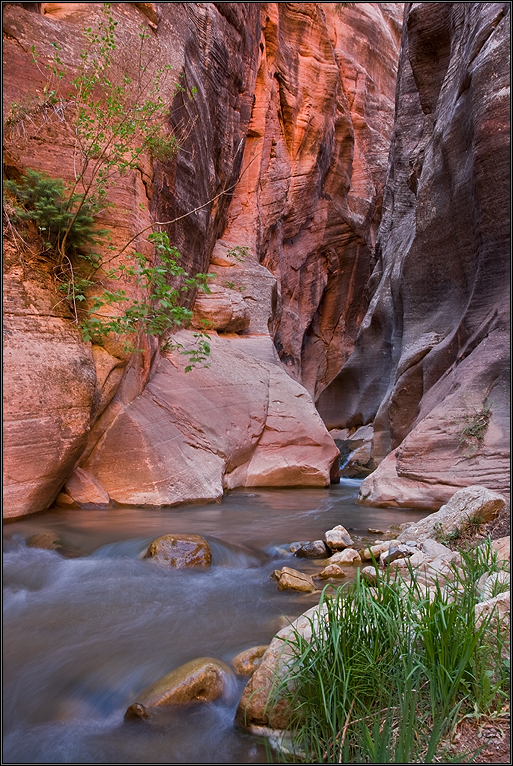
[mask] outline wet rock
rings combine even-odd
[[[247,676],[251,676],[259,665],[265,652],[269,645],[260,645],[246,650],[235,656],[232,660],[232,665],[238,675]]]
[[[312,578],[308,575],[297,570],[288,567],[284,567],[280,570],[274,570],[271,576],[273,579],[277,580],[279,590],[294,590],[302,592],[312,592],[317,590]]]
[[[330,555],[330,550],[323,540],[315,540],[315,541],[303,543],[295,552],[295,556],[303,558],[325,558]]]
[[[339,551],[333,554],[330,558],[330,564],[342,565],[343,564],[352,564],[362,562],[359,553],[355,549],[351,548],[347,548],[342,551]]]
[[[58,553],[65,558],[71,559],[78,558],[84,556],[84,553],[78,548],[72,545],[64,543],[61,547],[57,549]]]
[[[342,578],[346,576],[346,574],[342,567],[339,564],[333,563],[327,566],[320,572],[319,577],[323,579],[334,578]]]
[[[341,525],[336,525],[333,529],[329,530],[325,533],[325,539],[328,546],[331,550],[341,550],[353,546],[353,541],[345,528]]]
[[[38,548],[46,550],[55,550],[61,548],[63,544],[62,540],[59,538],[58,534],[51,532],[42,532],[30,536],[26,541],[26,545],[29,547]]]
[[[126,711],[124,716],[125,720],[137,720],[139,719],[144,720],[149,718],[149,714],[147,709],[143,705],[139,703],[134,703],[128,707]]]
[[[226,686],[226,679],[231,676],[232,672],[228,666],[218,660],[210,658],[200,658],[186,663],[165,676],[149,687],[139,695],[136,702],[129,706],[125,714],[125,720],[144,719],[150,717],[151,711],[169,705],[181,705],[196,701],[213,701],[221,696]]]
[[[153,541],[148,548],[146,553],[143,558],[151,558],[159,563],[166,564],[175,568],[198,567],[209,567],[211,563],[211,552],[207,541],[198,535],[193,535],[169,534],[160,537]]]
[[[410,525],[399,534],[397,541],[402,542],[413,538],[419,544],[428,539],[434,539],[438,533],[449,534],[458,528],[461,532],[474,520],[482,523],[492,520],[506,504],[504,498],[499,494],[481,486],[470,486],[456,492],[451,498],[448,503],[444,505],[435,513],[429,515],[420,521]]]
[[[309,541],[300,541],[290,544],[290,548],[289,548],[292,553],[296,554],[298,550],[300,550],[302,546],[310,544],[309,543]]]

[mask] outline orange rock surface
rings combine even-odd
[[[142,352],[131,357],[114,337],[93,348],[82,341],[73,316],[52,283],[52,264],[23,252],[11,230],[7,271],[5,395],[5,515],[14,516],[47,509],[77,467],[91,477],[92,496],[80,495],[82,504],[100,497],[123,503],[172,504],[189,500],[218,498],[224,488],[245,485],[327,485],[337,452],[311,401],[335,375],[350,352],[367,303],[364,292],[379,215],[393,115],[393,96],[402,3],[364,4],[337,11],[336,4],[285,3],[119,3],[112,6],[116,27],[118,74],[132,72],[141,23],[148,31],[154,66],[170,64],[173,72],[162,93],[170,107],[170,125],[181,143],[177,158],[167,164],[142,157],[139,167],[113,182],[100,224],[112,231],[112,246],[120,248],[152,221],[177,221],[165,227],[182,256],[188,272],[215,271],[213,295],[198,297],[195,322],[205,319],[220,333],[211,370],[185,375],[181,358],[159,356],[156,338],[142,340]],[[71,77],[79,60],[84,28],[97,25],[102,5],[93,3],[4,4],[4,115],[9,115],[13,103],[29,105],[45,82],[54,42]],[[6,136],[4,169],[9,178],[18,179],[28,166],[68,181],[73,178],[75,145],[66,123],[51,114],[35,126],[22,121]],[[132,246],[152,260],[154,254],[144,235],[138,235]],[[197,94],[191,100],[173,88],[177,78]],[[134,280],[122,285],[131,299],[143,297]],[[248,247],[247,257],[235,260],[229,253],[235,247]],[[38,51],[39,68],[32,63],[31,45]],[[119,286],[103,274],[106,287]],[[125,252],[112,265],[124,263]]]

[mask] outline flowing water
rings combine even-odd
[[[421,518],[422,512],[364,508],[355,504],[360,481],[346,480],[330,489],[234,490],[218,505],[196,505],[169,509],[57,510],[13,522],[4,526],[4,763],[266,763],[265,748],[256,738],[233,725],[234,714],[247,679],[235,677],[221,700],[168,710],[152,722],[124,722],[124,712],[142,690],[183,663],[199,657],[213,657],[229,663],[236,654],[251,646],[268,643],[286,618],[293,619],[318,601],[318,595],[279,591],[268,575],[285,564],[314,574],[320,564],[291,556],[287,546],[294,541],[320,539],[326,530],[339,523],[349,529],[357,545],[377,538],[367,528],[385,530],[392,525]],[[153,538],[170,532],[199,534],[209,539],[214,560],[209,570],[172,570],[139,558]],[[33,534],[50,530],[75,549],[75,558],[65,558],[57,552],[28,547],[25,541]]]

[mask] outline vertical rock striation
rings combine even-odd
[[[401,3],[365,3],[337,11],[335,3],[262,3],[258,69],[244,158],[244,174],[235,191],[222,240],[214,252],[213,263],[220,279],[237,283],[251,307],[262,292],[262,280],[255,272],[255,262],[265,266],[276,279],[266,289],[273,310],[267,324],[254,318],[249,331],[270,332],[286,371],[317,397],[348,358],[367,305],[365,286],[370,273],[371,254],[379,221],[387,157],[393,121],[393,105],[402,9]],[[248,246],[252,256],[246,263],[222,265],[216,257],[228,245]]]
[[[224,489],[242,485],[327,485],[338,452],[312,403],[349,357],[368,299],[364,288],[370,272],[393,120],[393,97],[399,44],[402,3],[366,3],[339,10],[331,3],[115,3],[111,9],[117,24],[114,78],[133,73],[141,26],[147,31],[153,66],[172,65],[172,74],[161,94],[171,108],[169,122],[181,149],[171,163],[142,158],[138,167],[112,183],[100,226],[112,230],[113,246],[121,248],[128,240],[152,262],[154,254],[142,232],[154,221],[162,221],[188,272],[215,271],[213,294],[196,300],[195,325],[200,330],[205,319],[213,328],[211,369],[184,374],[185,361],[178,353],[160,354],[156,337],[142,340],[142,352],[131,356],[114,337],[98,346],[85,343],[53,280],[51,263],[41,255],[35,230],[26,250],[7,220],[5,378],[5,516],[15,516],[46,509],[65,485],[62,502],[105,503],[172,505],[184,501],[219,498]],[[4,53],[4,115],[15,102],[31,111],[37,91],[43,92],[54,42],[71,77],[80,58],[84,28],[96,26],[102,10],[102,3],[5,3],[3,9]],[[5,145],[4,168],[7,177],[17,179],[28,167],[71,182],[76,146],[65,120],[47,110],[45,119],[20,123]],[[135,279],[122,284],[131,298],[143,297]],[[40,67],[32,65],[31,45],[38,51]],[[191,335],[185,331],[179,339],[187,347]],[[119,287],[104,273],[105,287]]]
[[[381,223],[376,245],[376,263],[368,286],[372,297],[351,358],[317,402],[328,427],[356,427],[373,422],[376,471],[361,484],[361,500],[367,504],[413,506],[436,509],[460,487],[478,483],[504,493],[509,485],[509,387],[508,376],[509,344],[509,74],[510,32],[509,3],[407,3],[405,11],[396,100],[396,116]]]
[[[178,162],[164,164],[143,158],[138,168],[113,182],[108,196],[112,205],[102,216],[101,225],[112,230],[112,245],[121,247],[154,220],[171,220],[199,206],[199,211],[168,230],[173,242],[181,248],[184,268],[191,273],[207,268],[212,247],[223,226],[229,197],[222,192],[234,184],[242,158],[241,145],[246,134],[253,84],[258,13],[253,4],[223,4],[223,14],[213,4],[117,3],[112,9],[117,25],[114,77],[133,72],[141,26],[148,31],[153,67],[172,65],[172,74],[161,93],[171,106],[172,125],[183,149]],[[119,342],[107,341],[104,348],[85,344],[52,280],[52,264],[39,256],[37,239],[22,248],[17,233],[7,224],[6,235],[12,239],[12,256],[5,261],[8,270],[4,390],[5,399],[4,516],[14,516],[42,510],[49,506],[78,461],[84,461],[120,410],[141,394],[158,360],[156,338],[144,338],[142,353],[127,356]],[[84,42],[83,29],[97,24],[102,12],[102,3],[52,3],[30,4],[5,3],[3,9],[4,63],[4,116],[8,115],[14,102],[31,110],[48,77],[44,65],[51,59],[54,42],[60,46],[59,54],[71,76],[75,71]],[[48,119],[25,120],[11,131],[11,141],[5,144],[4,173],[16,180],[28,167],[68,181],[73,178],[75,145],[66,123],[48,111]],[[177,79],[190,90],[195,84],[199,93],[191,101],[173,86]],[[153,258],[145,236],[138,236],[133,247]],[[123,285],[130,297],[142,298],[134,280]],[[39,66],[33,66],[30,49],[33,44],[39,56]],[[105,286],[113,286],[104,275]],[[42,444],[46,458],[41,461]]]

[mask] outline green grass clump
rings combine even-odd
[[[316,763],[430,763],[437,759],[458,719],[466,715],[484,715],[506,703],[509,686],[504,634],[491,614],[476,626],[474,607],[478,600],[476,584],[482,573],[500,567],[489,542],[476,552],[462,552],[459,567],[453,565],[451,577],[428,592],[415,582],[385,574],[371,587],[357,572],[355,581],[337,589],[332,596],[325,588],[321,601],[326,616],[312,622],[312,638],[307,641],[296,630],[287,641],[293,655],[286,672],[279,680],[269,704],[271,708],[282,698],[287,699],[291,710],[292,751],[309,756],[277,755],[282,761]]]

